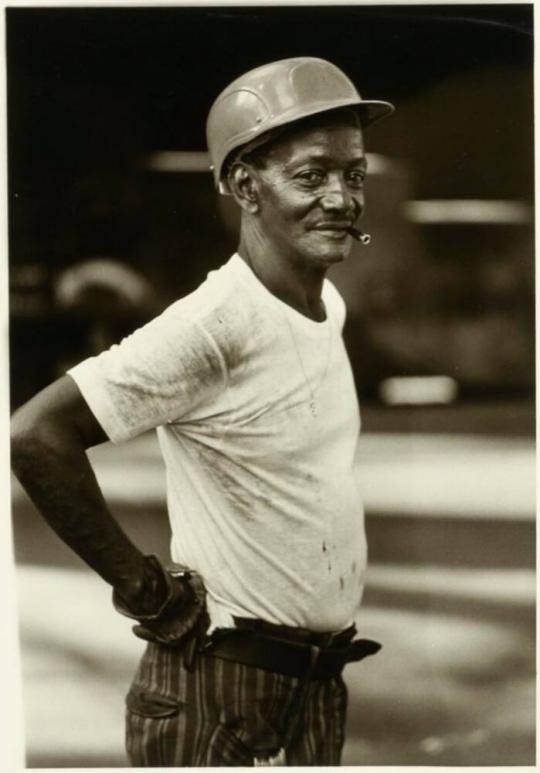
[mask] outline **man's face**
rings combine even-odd
[[[304,129],[278,142],[270,150],[264,168],[257,170],[260,208],[258,221],[261,235],[283,258],[300,265],[325,268],[346,258],[351,249],[352,238],[346,229],[353,224],[364,208],[364,183],[366,172],[366,162],[362,132],[358,127],[345,123]]]

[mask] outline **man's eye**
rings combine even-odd
[[[362,171],[353,172],[349,173],[348,177],[348,181],[351,186],[360,188],[364,185],[366,174]]]
[[[314,170],[311,170],[300,173],[297,178],[303,183],[309,186],[315,186],[319,184],[323,179],[323,175],[321,172]]]

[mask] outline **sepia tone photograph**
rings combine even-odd
[[[535,616],[536,602],[534,113],[532,4],[161,5],[5,6],[5,38],[12,547],[26,768],[333,766],[533,766],[535,762]]]

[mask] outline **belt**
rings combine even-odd
[[[380,643],[367,639],[350,640],[345,646],[319,646],[313,643],[306,643],[278,637],[247,628],[235,628],[233,629],[216,629],[204,649],[205,653],[218,658],[297,678],[325,679],[334,677],[340,674],[347,663],[356,662],[379,651],[381,647]],[[347,635],[354,634],[354,628],[347,631]]]
[[[352,625],[346,629],[336,632],[319,632],[308,629],[271,623],[261,619],[251,618],[234,617],[235,628],[252,631],[264,635],[299,643],[314,645],[325,649],[331,646],[343,646],[349,643],[354,637],[356,633],[356,627]]]

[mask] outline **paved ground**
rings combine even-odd
[[[352,765],[532,765],[534,761],[534,450],[531,438],[523,437],[390,433],[364,436],[361,464],[369,516],[367,522],[372,561],[363,607],[357,622],[362,634],[381,640],[385,646],[377,658],[346,668],[350,693],[349,733],[343,762]],[[142,644],[129,633],[129,622],[111,611],[108,590],[46,529],[18,487],[14,488],[14,507],[28,764],[35,767],[111,767],[125,765],[122,746],[123,697]],[[163,503],[163,472],[154,442],[146,437],[118,449],[106,445],[92,452],[98,476],[120,522],[146,550],[166,553],[168,536]]]

